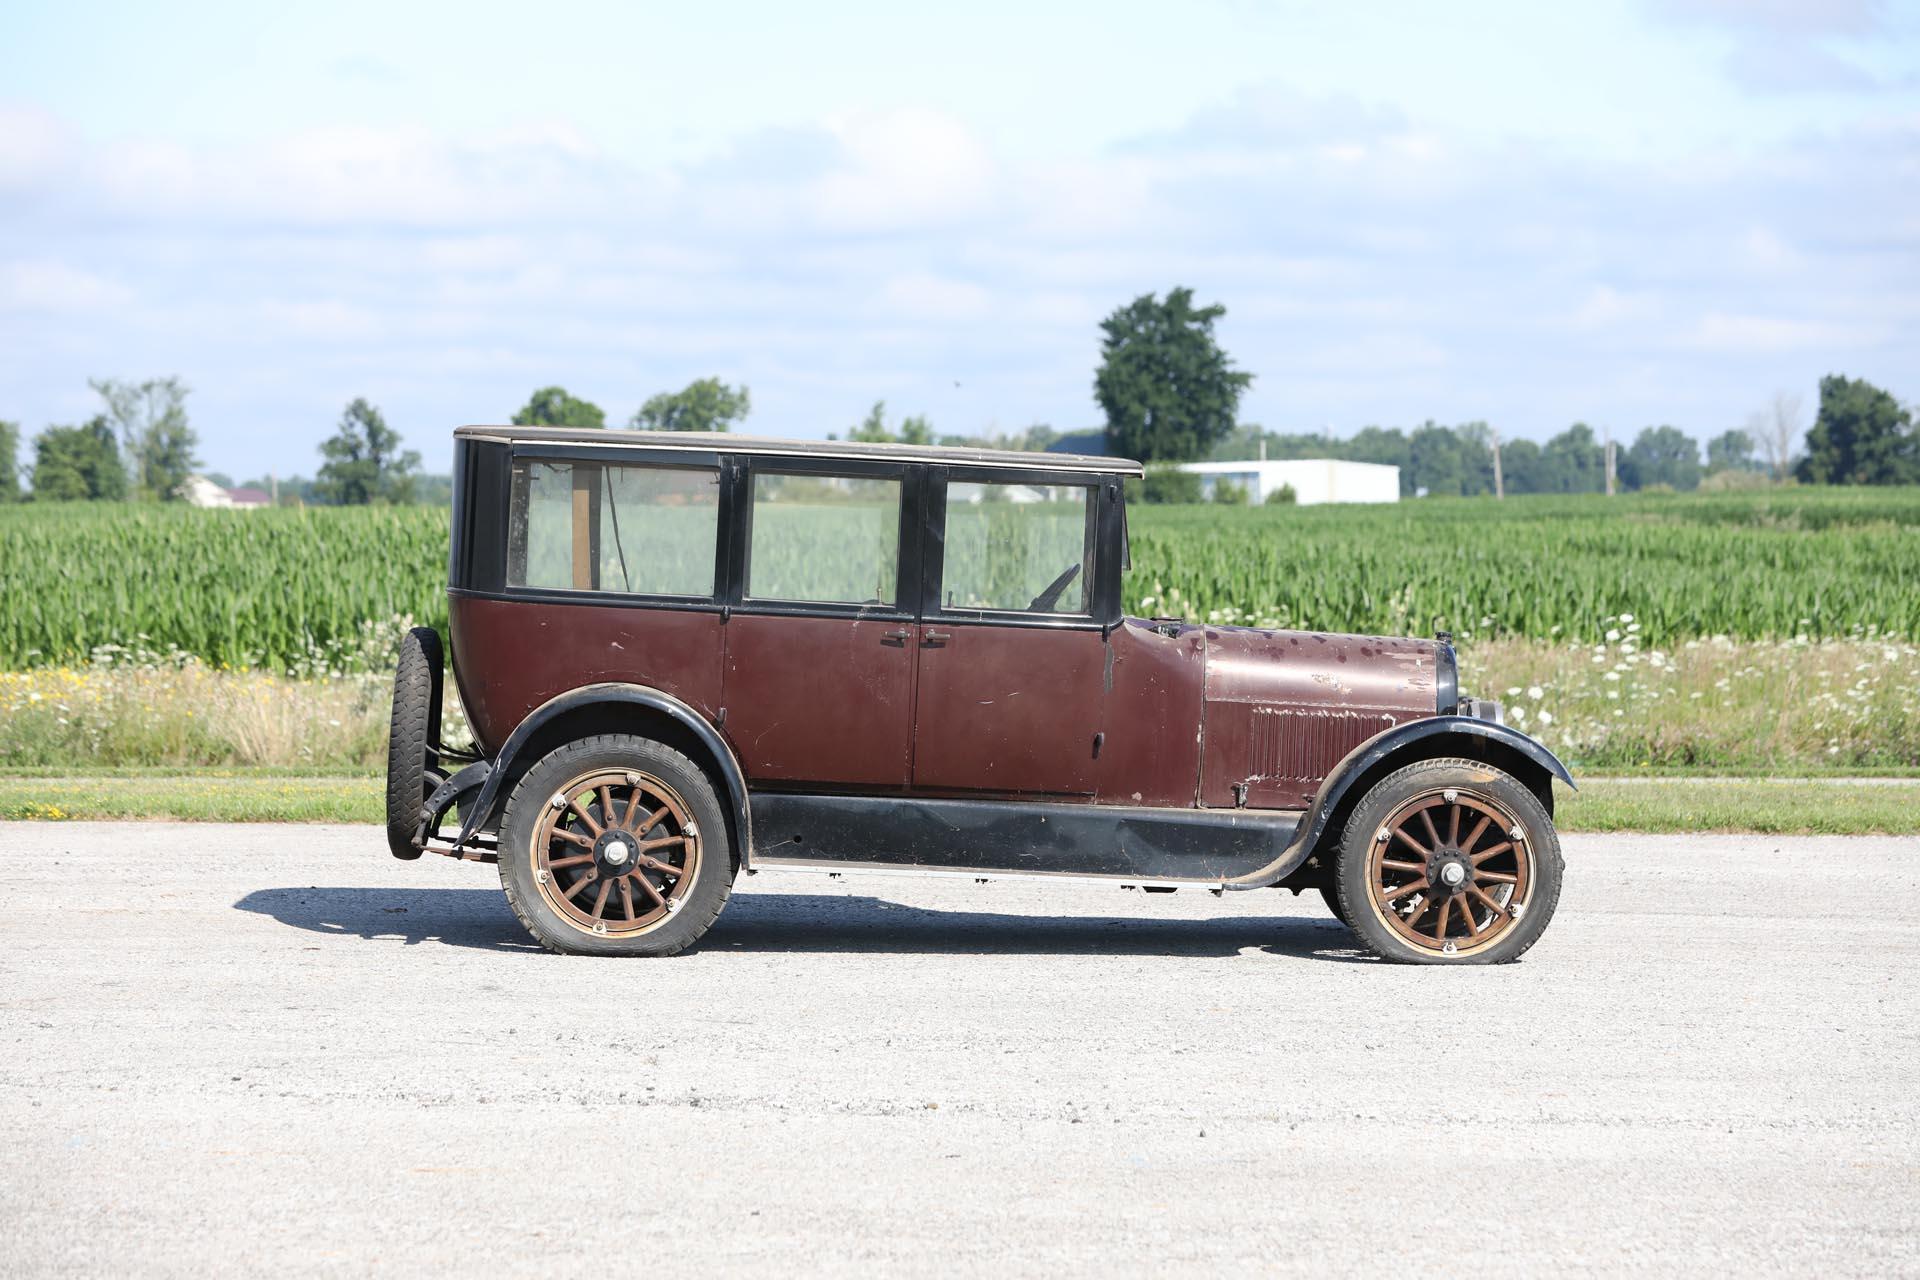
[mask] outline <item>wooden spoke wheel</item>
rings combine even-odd
[[[1454,786],[1414,794],[1391,809],[1374,833],[1366,865],[1366,880],[1377,912],[1401,938],[1419,948],[1450,956],[1492,947],[1514,929],[1526,913],[1536,872],[1532,839],[1519,818],[1491,796]]]
[[[678,911],[700,871],[701,839],[687,803],[667,782],[642,772],[617,768],[584,773],[553,792],[531,833],[532,875],[543,899],[569,924],[594,936],[615,937],[651,932]]]

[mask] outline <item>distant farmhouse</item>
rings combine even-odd
[[[1285,488],[1291,488],[1299,504],[1338,503],[1393,503],[1400,498],[1399,466],[1330,459],[1296,459],[1199,462],[1182,464],[1180,470],[1200,475],[1203,496],[1211,500],[1221,482],[1236,485],[1246,492],[1250,503],[1261,504]]]
[[[249,487],[227,488],[197,474],[188,477],[176,491],[177,495],[193,506],[202,508],[247,509],[263,508],[271,505],[270,495],[264,490]]]

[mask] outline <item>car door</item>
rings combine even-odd
[[[918,469],[899,464],[758,457],[735,464],[736,551],[725,640],[723,727],[751,784],[816,790],[901,790],[909,783],[914,679],[912,583],[918,583],[918,538],[909,534]]]
[[[1097,530],[1102,484],[1095,478],[1065,482],[1056,473],[932,468],[928,477],[926,592],[919,631],[913,779],[916,793],[1092,796],[1104,700],[1105,636],[1094,607],[1098,597]]]

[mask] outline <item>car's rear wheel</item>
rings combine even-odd
[[[1564,865],[1550,816],[1534,793],[1509,774],[1466,759],[1436,759],[1409,765],[1375,784],[1351,814],[1342,841],[1336,873],[1337,892],[1348,924],[1369,947],[1384,958],[1411,963],[1489,964],[1515,960],[1539,939],[1557,904]]]
[[[1331,913],[1343,924],[1348,924],[1344,906],[1340,900],[1337,886],[1331,878],[1321,879],[1317,887],[1323,901]]]
[[[608,734],[561,747],[537,763],[516,785],[504,814],[499,841],[500,873],[510,904],[531,933],[551,951],[578,954],[663,956],[680,952],[704,934],[727,901],[735,872],[723,809],[708,776],[682,754],[645,738]]]

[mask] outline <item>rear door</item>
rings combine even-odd
[[[1096,477],[1064,484],[1058,474],[932,467],[928,476],[926,590],[920,630],[912,785],[918,793],[1084,796],[1093,794],[1104,700],[1105,636],[1096,618],[1098,515],[1102,485]]]
[[[909,518],[920,471],[908,465],[755,457],[733,465],[738,530],[725,651],[723,727],[751,784],[803,790],[901,790],[909,784],[914,680],[912,588],[919,581],[917,528]]]

